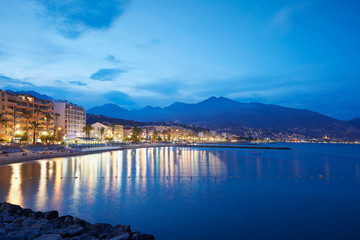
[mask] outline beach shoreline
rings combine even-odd
[[[4,165],[18,163],[49,159],[55,158],[74,157],[88,155],[106,152],[126,150],[133,149],[143,148],[158,147],[167,147],[176,146],[175,144],[163,143],[157,143],[155,144],[138,144],[124,145],[120,147],[89,149],[84,151],[72,150],[69,149],[60,151],[54,151],[56,150],[51,151],[31,152],[24,152],[8,153],[6,158],[5,156],[0,156],[0,165]]]
[[[138,144],[127,144],[119,146],[111,146],[98,148],[80,149],[68,149],[70,148],[59,150],[44,150],[31,152],[29,151],[25,152],[21,152],[9,153],[4,155],[0,155],[0,165],[4,165],[18,163],[40,160],[47,159],[67,157],[74,157],[87,155],[100,153],[105,152],[117,151],[142,148],[165,147],[187,147],[194,148],[192,147],[209,148],[237,148],[241,149],[268,150],[272,149],[275,150],[291,150],[290,148],[282,147],[275,147],[253,146],[232,146],[218,145],[188,144],[166,143],[142,143]]]

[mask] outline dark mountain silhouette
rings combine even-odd
[[[107,104],[103,106],[93,108],[88,111],[90,113],[108,116],[147,122],[170,121],[177,123],[188,124],[194,124],[201,127],[221,129],[226,129],[230,126],[235,133],[237,128],[244,127],[258,129],[270,129],[304,134],[310,137],[321,137],[328,135],[333,138],[360,139],[360,130],[348,122],[332,118],[312,111],[283,107],[276,105],[256,103],[243,103],[222,97],[212,97],[196,104],[191,104],[176,102],[167,107],[163,108],[146,107],[140,110],[136,110],[128,111],[119,107],[117,112],[114,104],[110,109]]]
[[[19,91],[5,90],[11,92],[15,92],[19,94],[28,94],[33,96],[34,97],[39,99],[52,100],[53,98],[44,94],[39,93],[35,91],[29,90],[31,91]]]
[[[349,120],[349,124],[350,123],[354,126],[360,129],[360,118],[355,118],[351,120]]]
[[[88,110],[87,113],[92,114],[102,115],[110,117],[121,118],[128,113],[128,110],[125,109],[120,107],[120,106],[113,104],[105,104],[105,105],[94,107]]]
[[[97,122],[103,123],[109,125],[112,123],[126,126],[134,126],[135,124],[138,126],[142,126],[147,125],[150,123],[137,122],[137,121],[121,119],[117,118],[113,118],[101,115],[89,114],[87,114],[86,119],[86,124],[93,124]]]

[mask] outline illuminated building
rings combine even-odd
[[[56,100],[58,101],[54,101],[54,109],[55,113],[60,114],[57,118],[57,127],[61,127],[65,139],[73,139],[77,137],[84,137],[86,132],[82,131],[86,124],[86,112],[83,107],[66,101]]]
[[[93,124],[92,125],[93,129],[90,134],[90,137],[95,138],[101,138],[101,134],[100,132],[101,128],[104,128],[103,138],[114,138],[111,140],[122,140],[124,136],[124,129],[123,125],[114,125],[114,129],[113,127],[103,123],[97,122]]]
[[[45,131],[49,132],[54,130],[54,106],[53,102],[49,100],[41,99],[35,97],[29,94],[19,94],[15,92],[0,90],[1,97],[0,100],[0,113],[5,113],[4,115],[8,120],[6,127],[0,126],[0,138],[8,141],[15,138],[15,135],[21,134],[30,129],[30,122],[35,121],[40,124],[38,134],[40,134]]]

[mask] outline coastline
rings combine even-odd
[[[0,166],[9,164],[26,162],[31,161],[46,159],[56,158],[71,157],[81,156],[100,153],[104,152],[117,151],[132,149],[144,148],[163,147],[187,147],[192,148],[196,147],[213,148],[229,148],[250,149],[259,150],[263,149],[284,150],[291,150],[291,148],[285,147],[275,147],[259,146],[256,144],[244,144],[245,146],[218,145],[220,143],[215,143],[207,145],[206,143],[198,144],[187,144],[165,143],[142,143],[140,144],[130,144],[118,146],[113,146],[97,148],[93,148],[85,149],[81,150],[77,149],[53,150],[36,151],[32,152],[21,152],[9,153],[5,155],[0,155]]]
[[[5,202],[0,202],[0,239],[24,239],[47,240],[76,239],[81,239],[94,240],[98,239],[121,240],[153,240],[155,239],[153,235],[141,233],[137,231],[132,232],[129,225],[118,225],[114,226],[110,224],[102,223],[96,223],[92,224],[84,220],[70,215],[60,216],[59,215],[58,211],[54,210],[44,212],[23,208],[21,206]]]
[[[9,157],[0,156],[0,165],[5,165],[9,164],[26,162],[39,160],[55,158],[70,157],[82,156],[87,155],[101,153],[103,152],[116,151],[141,148],[160,147],[164,147],[175,146],[177,145],[166,143],[157,143],[155,144],[137,144],[125,145],[121,147],[106,148],[92,149],[85,151],[78,151],[74,150],[74,151],[69,150],[63,151],[44,151],[45,154],[38,152],[26,152],[26,155],[23,156],[24,152],[10,153],[6,155]]]

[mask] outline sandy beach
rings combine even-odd
[[[80,156],[110,151],[115,151],[133,149],[142,148],[157,147],[161,147],[174,146],[174,144],[164,143],[156,143],[152,144],[144,143],[142,144],[133,144],[125,145],[117,147],[107,147],[97,148],[83,149],[81,151],[74,149],[54,150],[48,151],[26,152],[21,152],[2,154],[0,156],[0,165],[24,162],[45,159],[49,159],[53,158],[66,157]]]

